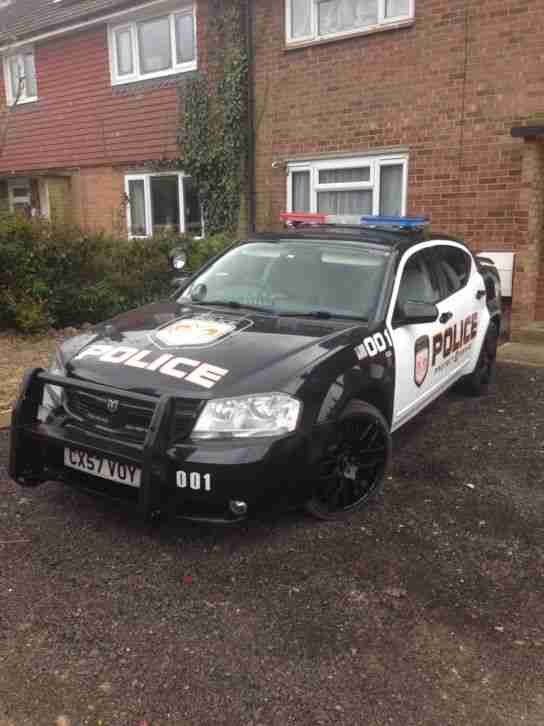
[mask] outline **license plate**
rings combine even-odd
[[[64,464],[68,467],[107,480],[134,487],[140,487],[141,483],[141,469],[135,465],[122,463],[97,454],[92,454],[82,450],[65,447],[64,452]]]

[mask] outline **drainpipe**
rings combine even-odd
[[[248,97],[247,101],[248,105],[248,127],[247,131],[248,137],[248,218],[249,233],[254,233],[256,228],[256,196],[255,181],[256,177],[255,138],[255,102],[254,85],[255,79],[254,75],[255,51],[253,35],[254,17],[254,4],[255,0],[246,0],[246,44],[248,56]]]

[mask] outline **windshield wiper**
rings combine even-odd
[[[332,313],[328,311],[319,310],[317,311],[290,311],[284,312],[278,311],[278,314],[283,317],[308,317],[325,320],[328,319],[347,319],[368,322],[367,318],[361,317],[362,316],[340,314]]]
[[[216,306],[227,307],[233,309],[245,309],[277,315],[277,312],[273,309],[265,307],[237,302],[238,301],[222,301],[218,300],[206,301],[200,301],[192,300],[191,303],[204,306]]]

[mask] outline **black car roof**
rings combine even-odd
[[[321,224],[317,225],[304,225],[278,233],[260,233],[252,235],[248,241],[283,241],[310,240],[358,242],[380,246],[394,250],[403,251],[421,242],[434,239],[439,240],[452,241],[466,246],[462,240],[441,234],[431,233],[429,228],[409,229],[344,225],[336,225]]]

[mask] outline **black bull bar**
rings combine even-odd
[[[24,447],[29,435],[47,439],[47,425],[40,433],[40,425],[38,421],[38,410],[42,404],[44,388],[47,384],[94,393],[100,393],[127,401],[151,403],[155,406],[150,425],[142,445],[136,447],[136,458],[141,469],[141,483],[138,494],[138,508],[143,517],[149,517],[153,513],[155,504],[152,482],[152,473],[164,465],[165,455],[170,439],[171,426],[175,412],[176,396],[169,394],[163,395],[159,398],[93,383],[76,380],[46,372],[41,367],[28,370],[24,377],[17,402],[12,414],[9,468],[9,476],[22,485],[47,480],[47,469],[42,467],[41,472],[36,470],[31,453]],[[100,450],[99,446],[90,442],[84,446],[90,449]],[[62,441],[69,445],[70,439],[66,438]],[[81,446],[81,442],[73,444]]]

